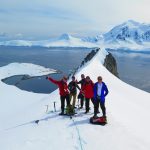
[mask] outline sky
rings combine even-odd
[[[0,0],[0,36],[13,35],[11,36],[22,37],[35,38],[35,37],[39,38],[43,38],[57,36],[61,35],[63,33],[67,33],[78,36],[87,36],[85,35],[91,36],[105,32],[109,31],[113,27],[126,21],[132,19],[136,21],[141,22],[150,23],[150,10],[149,8],[150,4],[150,0]]]

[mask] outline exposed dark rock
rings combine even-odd
[[[97,48],[93,50],[88,54],[87,55],[81,63],[81,65],[73,70],[68,76],[68,78],[75,74],[78,70],[80,68],[94,57],[100,49],[101,48]]]
[[[104,62],[104,66],[113,74],[117,77],[119,77],[119,75],[117,69],[117,64],[115,59],[111,53],[109,53],[106,57]]]
[[[118,77],[119,77],[118,74],[117,68],[117,64],[115,59],[110,52],[106,57],[104,62],[104,66],[113,74]],[[75,74],[78,70],[80,68],[83,66],[89,61],[97,54],[100,49],[101,48],[97,48],[97,49],[91,51],[84,59],[81,63],[81,65],[73,70],[69,75],[68,77],[71,77],[72,75],[76,75]]]

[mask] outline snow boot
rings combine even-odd
[[[99,116],[95,115],[94,114],[93,119],[97,119],[98,117]]]
[[[60,112],[62,113],[59,113],[59,115],[65,115],[64,112]]]
[[[86,109],[85,114],[89,113],[89,110],[87,110]]]

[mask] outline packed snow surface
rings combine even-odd
[[[59,116],[58,114],[60,110],[60,104],[59,95],[57,90],[50,94],[37,94],[23,91],[14,86],[10,86],[0,82],[0,121],[1,119],[0,128],[0,149],[3,150],[53,150],[63,150],[61,149],[70,150],[113,150],[150,150],[150,135],[149,131],[150,123],[150,94],[148,93],[133,87],[125,83],[113,75],[102,65],[107,54],[109,54],[102,48],[93,59],[77,72],[76,77],[79,81],[82,73],[89,75],[94,82],[96,82],[97,76],[101,75],[109,90],[109,94],[106,99],[108,122],[107,126],[94,126],[89,123],[89,119],[93,114],[93,108],[92,103],[90,104],[91,108],[90,113],[85,115],[83,110],[78,110],[78,114],[72,119],[66,116]],[[51,112],[55,109],[53,108],[54,100],[56,103],[56,108],[57,112]],[[7,72],[1,76],[1,79],[8,76]],[[17,67],[12,71],[11,75],[17,71]],[[47,105],[49,105],[49,110],[46,114]],[[40,120],[38,124],[34,123],[35,120]],[[0,71],[6,68],[7,66],[0,68]]]

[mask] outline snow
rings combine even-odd
[[[68,34],[62,34],[60,37],[56,38],[52,39],[54,38],[47,40],[36,41],[20,40],[14,40],[4,41],[0,41],[0,45],[3,46],[31,46],[29,47],[33,46],[50,47],[85,47],[90,48],[97,47],[99,46],[95,43],[92,43],[88,41],[85,41],[79,38],[74,37]]]
[[[28,47],[32,46],[32,42],[31,41],[21,40],[10,40],[8,41],[2,41],[1,40],[0,45],[9,46],[30,46]]]
[[[140,45],[133,41],[129,40],[125,42],[121,41],[117,41],[116,43],[113,42],[111,43],[99,44],[105,46],[107,48],[109,48],[117,51],[120,50],[125,51],[123,50],[128,51],[131,52],[129,51],[140,52],[150,52],[150,41],[149,43],[147,42],[142,42],[144,43]]]
[[[5,150],[42,150],[40,149],[49,150],[60,150],[64,149],[68,150],[72,150],[76,149],[81,150],[90,150],[92,149],[97,150],[101,149],[106,150],[150,150],[150,135],[149,131],[150,121],[150,112],[149,108],[150,104],[150,94],[148,93],[133,87],[125,83],[113,75],[102,65],[107,54],[108,54],[103,47],[94,58],[79,70],[76,75],[77,79],[79,80],[81,74],[90,75],[91,78],[95,83],[97,76],[101,75],[104,81],[107,85],[109,89],[109,94],[106,99],[108,122],[107,126],[96,126],[89,124],[89,119],[93,114],[93,107],[91,102],[91,109],[89,114],[82,114],[86,110],[79,111],[76,117],[72,120],[67,117],[59,116],[58,113],[60,110],[60,103],[58,89],[50,94],[38,94],[22,91],[16,87],[4,84],[5,83],[0,82],[0,118],[1,122],[0,127],[0,149]],[[0,68],[1,74],[3,70],[7,70],[1,77],[2,78],[8,77],[8,69],[12,67],[5,66]],[[51,112],[53,109],[53,102],[56,101],[57,112]],[[15,72],[22,73],[22,71],[17,71],[18,67],[16,67],[15,70],[11,70],[11,75],[16,74]],[[28,73],[26,71],[23,73],[32,75],[32,69],[28,69]],[[46,114],[46,105],[49,105],[49,112]],[[40,120],[38,125],[33,122],[38,119]]]
[[[123,24],[126,25],[130,27],[131,28],[137,28],[137,26],[140,26],[140,23],[133,20],[129,20]]]
[[[70,35],[66,33],[62,34],[59,38],[59,40],[68,40],[73,39],[75,38]]]
[[[12,76],[21,75],[27,75],[31,77],[40,76],[46,75],[54,73],[57,73],[57,71],[53,69],[46,68],[41,66],[28,63],[13,63],[9,64],[3,67],[1,67],[0,72],[0,79],[3,79],[4,77],[7,78]]]
[[[94,37],[86,37],[78,38],[80,37],[75,37],[66,33],[57,38],[53,38],[46,40],[36,41],[20,40],[16,40],[0,41],[0,45],[7,46],[32,46],[51,47],[85,47],[90,48],[101,47],[105,46],[107,48],[119,49],[126,50],[128,49],[134,51],[146,51],[144,50],[149,51],[150,49],[150,24],[140,23],[133,20],[129,20],[117,26],[116,26],[106,33],[104,34],[98,35]]]
[[[128,20],[130,21],[125,22],[122,24],[115,27],[111,30],[105,34],[104,35],[104,45],[108,48],[112,48],[110,47],[117,49],[122,49],[120,48],[135,50],[133,51],[139,50],[141,51],[146,49],[150,49],[150,24],[145,24],[136,22],[132,20]]]
[[[62,35],[56,40],[52,42],[50,42],[44,45],[47,47],[85,47],[89,48],[98,47],[98,46],[97,44],[85,41],[81,40],[83,39],[77,38],[67,34],[64,34]]]

